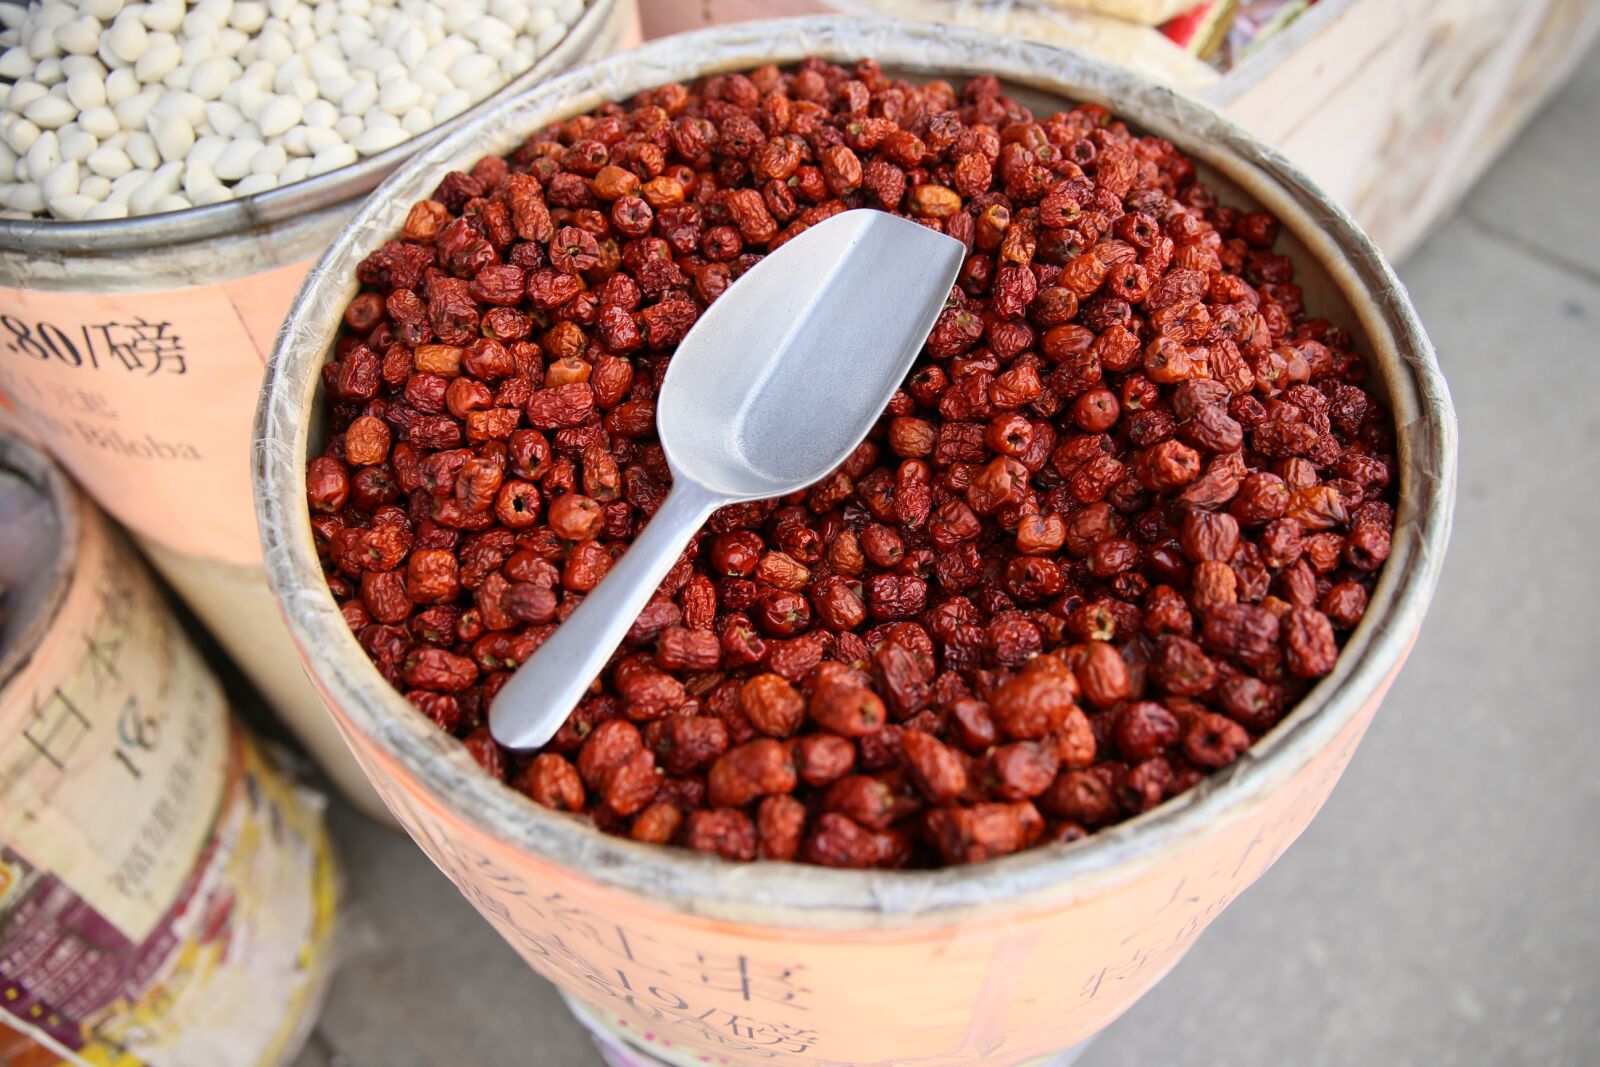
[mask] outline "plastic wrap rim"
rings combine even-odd
[[[1401,282],[1353,219],[1280,154],[1201,101],[1091,58],[980,31],[876,20],[818,17],[731,25],[662,40],[559,76],[454,132],[387,179],[310,273],[277,340],[257,414],[254,466],[257,509],[268,576],[314,680],[366,740],[405,769],[452,817],[602,884],[644,895],[660,907],[699,914],[758,915],[765,924],[868,926],[948,918],[953,909],[1051,904],[1086,896],[1146,869],[1239,817],[1308,763],[1379,694],[1406,656],[1432,595],[1448,538],[1456,475],[1456,425],[1449,395],[1432,349]],[[410,204],[429,194],[443,174],[488,153],[506,153],[541,126],[666,82],[809,56],[848,61],[871,56],[895,72],[955,77],[992,72],[1012,85],[1104,105],[1137,127],[1166,138],[1278,214],[1323,266],[1354,310],[1399,429],[1402,492],[1392,552],[1365,616],[1330,674],[1248,755],[1185,795],[1071,845],[1050,845],[974,866],[925,871],[843,871],[778,863],[731,864],[683,850],[640,845],[603,834],[573,817],[550,812],[484,775],[458,742],[442,734],[382,678],[359,647],[326,587],[312,539],[303,482],[321,366],[330,350],[361,259],[398,231]]]
[[[134,250],[165,255],[175,244],[240,235],[254,236],[322,212],[331,206],[356,202],[412,155],[440,142],[459,126],[472,125],[530,87],[583,59],[607,26],[620,0],[586,0],[585,10],[560,41],[533,66],[463,113],[394,147],[319,176],[245,198],[171,213],[117,220],[66,222],[44,219],[0,219],[0,252],[46,252],[96,255],[106,252]],[[196,280],[208,280],[207,275],[197,274]]]

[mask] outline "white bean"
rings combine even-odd
[[[134,65],[135,75],[146,84],[159,81],[182,62],[182,52],[177,44],[166,41],[153,41],[140,55]]]
[[[409,140],[411,135],[401,127],[396,127],[366,129],[355,140],[355,147],[362,155],[374,155]]]
[[[127,153],[129,159],[141,170],[153,170],[161,165],[162,160],[155,139],[150,133],[143,131],[134,131],[129,133],[128,140],[123,150]]]
[[[219,183],[199,190],[190,197],[196,206],[206,206],[227,201],[234,198],[234,192],[226,186]]]
[[[458,87],[469,88],[490,81],[498,81],[498,64],[496,60],[480,53],[474,53],[460,58],[453,62],[447,70],[451,79]]]
[[[148,31],[136,15],[126,11],[115,19],[111,29],[106,36],[106,42],[113,54],[125,63],[133,64],[143,55],[148,46]]]
[[[377,86],[371,82],[357,82],[355,86],[342,96],[339,102],[340,108],[346,115],[360,115],[375,105],[378,97]]]
[[[62,51],[74,55],[94,55],[99,46],[102,27],[98,20],[89,16],[82,16],[56,29],[54,38]]]
[[[302,125],[297,125],[282,135],[278,141],[290,156],[305,156],[311,154],[308,138],[308,128]]]
[[[219,177],[209,164],[192,160],[186,164],[183,180],[183,192],[192,199],[203,189],[220,184]]]
[[[182,0],[154,0],[145,4],[142,19],[145,26],[152,30],[167,32],[177,31],[185,15],[185,6]]]
[[[79,166],[76,161],[66,160],[51,169],[40,178],[38,184],[41,192],[47,201],[57,198],[76,194],[79,187],[80,175]]]
[[[233,105],[224,101],[218,100],[209,102],[205,106],[205,120],[212,130],[225,137],[233,133],[244,120],[239,110]]]
[[[330,127],[311,127],[307,126],[305,140],[307,148],[307,153],[314,156],[342,143],[342,138]]]
[[[13,112],[24,112],[26,108],[35,102],[50,96],[49,89],[41,83],[32,79],[24,81],[20,81],[11,86],[7,98],[7,109]]]
[[[343,140],[353,144],[364,131],[364,126],[359,116],[349,115],[342,115],[333,127]]]
[[[11,79],[17,79],[25,77],[33,71],[35,63],[26,48],[18,47],[7,48],[0,56],[0,77]]]
[[[151,206],[149,211],[154,214],[167,213],[185,210],[194,206],[191,200],[181,194],[173,193],[162,197]]]
[[[83,129],[77,124],[72,124],[59,131],[60,147],[63,158],[68,160],[83,161],[98,147],[98,140],[94,135]]]
[[[246,197],[269,191],[277,187],[279,179],[275,173],[252,173],[234,185],[233,190],[235,197]]]
[[[300,100],[292,96],[275,96],[261,109],[257,121],[266,136],[273,137],[283,134],[298,123],[303,113],[303,106]]]
[[[212,58],[218,58],[216,43],[216,30],[211,30],[203,36],[186,37],[182,42],[181,47],[182,64],[192,68]]]
[[[28,152],[39,137],[41,133],[40,129],[34,124],[24,119],[12,116],[14,120],[5,131],[5,140],[10,149],[20,156]]]
[[[278,179],[279,185],[285,185],[302,180],[308,176],[311,162],[310,157],[301,157],[290,161],[280,173]]]
[[[355,163],[358,158],[356,149],[346,144],[336,143],[319,152],[312,158],[308,173],[313,177]]]
[[[123,129],[134,130],[144,126],[155,104],[159,99],[159,91],[152,89],[146,89],[119,102],[113,109]]]
[[[162,95],[151,110],[151,117],[162,119],[172,116],[181,117],[192,125],[196,125],[204,121],[205,109],[205,101],[197,95],[186,91],[173,91]]]
[[[420,102],[423,90],[413,82],[402,82],[387,87],[380,94],[378,105],[382,110],[397,116],[403,115]]]
[[[247,34],[253,34],[261,29],[267,18],[267,5],[257,0],[235,0],[228,20],[231,26]]]
[[[230,147],[231,143],[227,138],[213,134],[207,134],[196,138],[195,144],[186,157],[186,161],[191,167],[197,164],[203,164],[207,166],[214,166],[224,152]]]
[[[24,156],[30,180],[38,182],[45,174],[61,162],[58,137],[54,131],[43,130]]]
[[[323,99],[337,105],[344,95],[356,86],[356,79],[347,73],[342,73],[333,77],[317,81],[318,94]]]
[[[76,112],[71,103],[64,98],[52,94],[39,98],[28,105],[24,110],[24,117],[44,129],[59,129],[71,122],[76,116]]]
[[[75,55],[64,57],[60,62],[62,72],[64,77],[70,80],[73,76],[81,74],[91,74],[102,80],[106,77],[107,70],[103,63],[94,55]]]
[[[224,89],[242,72],[236,60],[221,56],[214,56],[196,64],[189,82],[189,91],[204,101],[214,101],[219,99]]]
[[[103,200],[110,192],[112,185],[111,179],[95,174],[90,174],[80,179],[79,194],[88,196],[97,201]]]
[[[230,141],[224,150],[214,162],[213,167],[216,176],[223,181],[237,181],[251,173],[253,157],[264,148],[258,141]]]
[[[83,214],[83,221],[88,222],[106,219],[123,219],[128,218],[128,205],[110,200],[102,200]]]
[[[413,135],[420,135],[433,127],[434,123],[429,109],[419,106],[411,109],[401,118],[401,128]]]
[[[411,74],[412,80],[426,91],[432,93],[436,96],[441,95],[456,88],[455,83],[451,81],[447,72],[436,68],[422,66],[414,69]]]
[[[258,150],[252,157],[250,166],[252,174],[275,177],[283,171],[288,162],[287,151],[280,145],[267,145]]]
[[[89,155],[86,161],[87,168],[94,173],[108,179],[116,179],[131,171],[134,165],[128,154],[120,148],[102,146]]]
[[[104,78],[87,72],[69,76],[66,83],[67,96],[70,103],[80,111],[103,106],[106,102],[106,87]]]
[[[29,181],[7,187],[4,203],[9,208],[29,214],[37,214],[43,210],[45,202],[37,184]]]
[[[105,83],[107,103],[113,106],[139,92],[141,87],[136,76],[130,68],[120,68],[111,71],[106,77]]]
[[[219,30],[216,39],[216,51],[219,56],[230,58],[238,58],[249,39],[246,34],[236,29],[230,27]]]
[[[107,107],[92,107],[78,116],[78,128],[98,141],[106,141],[122,131],[122,123],[117,123],[117,113]]]
[[[128,217],[129,212],[126,204],[108,200],[103,202],[96,204],[87,211],[83,217],[85,221],[114,220]]]
[[[176,193],[181,183],[183,167],[182,163],[167,163],[155,171],[133,191],[128,200],[130,211],[135,214],[143,214],[151,212],[159,200],[168,195]]]
[[[287,61],[294,56],[294,49],[287,35],[278,31],[267,31],[258,38],[258,54],[261,59],[276,65]]]
[[[112,189],[105,199],[110,202],[115,202],[126,204],[134,191],[150,178],[150,172],[139,168],[112,180]]]
[[[36,61],[58,54],[60,50],[55,41],[55,28],[48,26],[40,26],[35,28],[23,39],[23,43],[30,58]]]

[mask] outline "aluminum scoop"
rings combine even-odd
[[[657,429],[675,482],[660,508],[599,584],[498,693],[490,709],[489,724],[496,740],[510,749],[532,749],[548,743],[602,669],[689,541],[714,510],[729,503],[782,496],[806,488],[836,469],[865,437],[908,372],[944,305],[966,252],[962,243],[903,218],[865,209],[844,212],[812,227],[758,263],[715,300],[677,347],[657,398]]]

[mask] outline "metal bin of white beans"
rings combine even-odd
[[[635,0],[47,0],[0,4],[0,384],[16,415],[105,509],[131,530],[148,555],[348,794],[372,814],[383,813],[303,678],[264,581],[250,491],[249,429],[263,367],[279,325],[310,263],[383,176],[461,121],[573,65],[614,51],[638,39]]]

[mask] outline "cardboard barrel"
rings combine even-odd
[[[1326,800],[1410,648],[1435,585],[1448,533],[1455,478],[1455,427],[1446,386],[1402,285],[1355,223],[1277,153],[1205,105],[1099,61],[977,31],[868,20],[814,18],[728,26],[659,41],[552,81],[454,134],[388,180],[312,272],[275,350],[257,423],[257,502],[269,576],[309,672],[339,729],[399,821],[522,957],[608,1027],[667,1041],[685,1063],[1019,1065],[1070,1048],[1107,1025],[1173,966],[1210,922],[1282,854]],[[1279,215],[1310,309],[1350,326],[1398,423],[1401,498],[1392,553],[1363,620],[1330,675],[1242,760],[1157,809],[1070,845],[1052,845],[978,865],[931,871],[847,871],[769,863],[731,865],[704,855],[607,837],[582,820],[542,808],[483,774],[461,745],[416,712],[367,660],[329,594],[312,538],[305,492],[306,458],[319,454],[325,421],[319,377],[356,284],[355,265],[398,230],[408,209],[448,171],[512,149],[537,128],[660,84],[810,56],[845,62],[875,56],[892,75],[954,78],[992,72],[1039,114],[1089,100],[1189,153],[1226,203],[1261,206]]]
[[[60,1064],[129,1067],[277,1067],[296,1054],[318,1013],[330,971],[336,879],[319,796],[297,788],[269,764],[230,714],[222,688],[193,646],[135,551],[42,454],[12,437],[0,438],[0,783],[0,1062],[26,1067]]]
[[[310,266],[379,181],[416,150],[550,75],[628,44],[637,33],[635,0],[588,0],[585,12],[553,50],[494,95],[438,128],[355,164],[254,197],[166,214],[96,222],[0,219],[0,396],[92,498],[130,531],[155,565],[352,801],[376,815],[384,812],[322,715],[298,669],[292,645],[273,614],[256,536],[249,470],[250,425],[264,367],[278,328]]]

